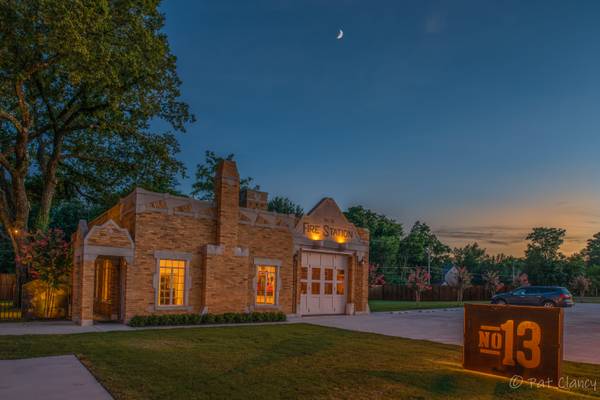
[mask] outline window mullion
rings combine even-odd
[[[169,301],[169,305],[173,305],[174,303],[174,297],[173,295],[174,287],[173,281],[174,283],[174,270],[172,266],[170,269],[170,274],[169,291],[170,297]]]

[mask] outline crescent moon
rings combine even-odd
[[[340,29],[338,35],[337,34],[337,39],[339,40],[343,38],[344,34],[343,30]]]

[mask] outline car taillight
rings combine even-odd
[[[562,299],[570,299],[571,297],[571,296],[567,294],[562,294],[561,292],[560,297]]]

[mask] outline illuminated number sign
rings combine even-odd
[[[526,379],[541,379],[558,384],[563,353],[563,310],[559,308],[483,305],[465,304],[464,327],[464,349],[463,368],[510,377],[518,375]]]

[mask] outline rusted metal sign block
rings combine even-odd
[[[563,310],[559,308],[548,308],[519,306],[464,304],[464,343],[463,368],[508,377],[519,376],[526,380],[533,379],[547,382],[552,385],[558,385],[560,379],[563,356]]]

